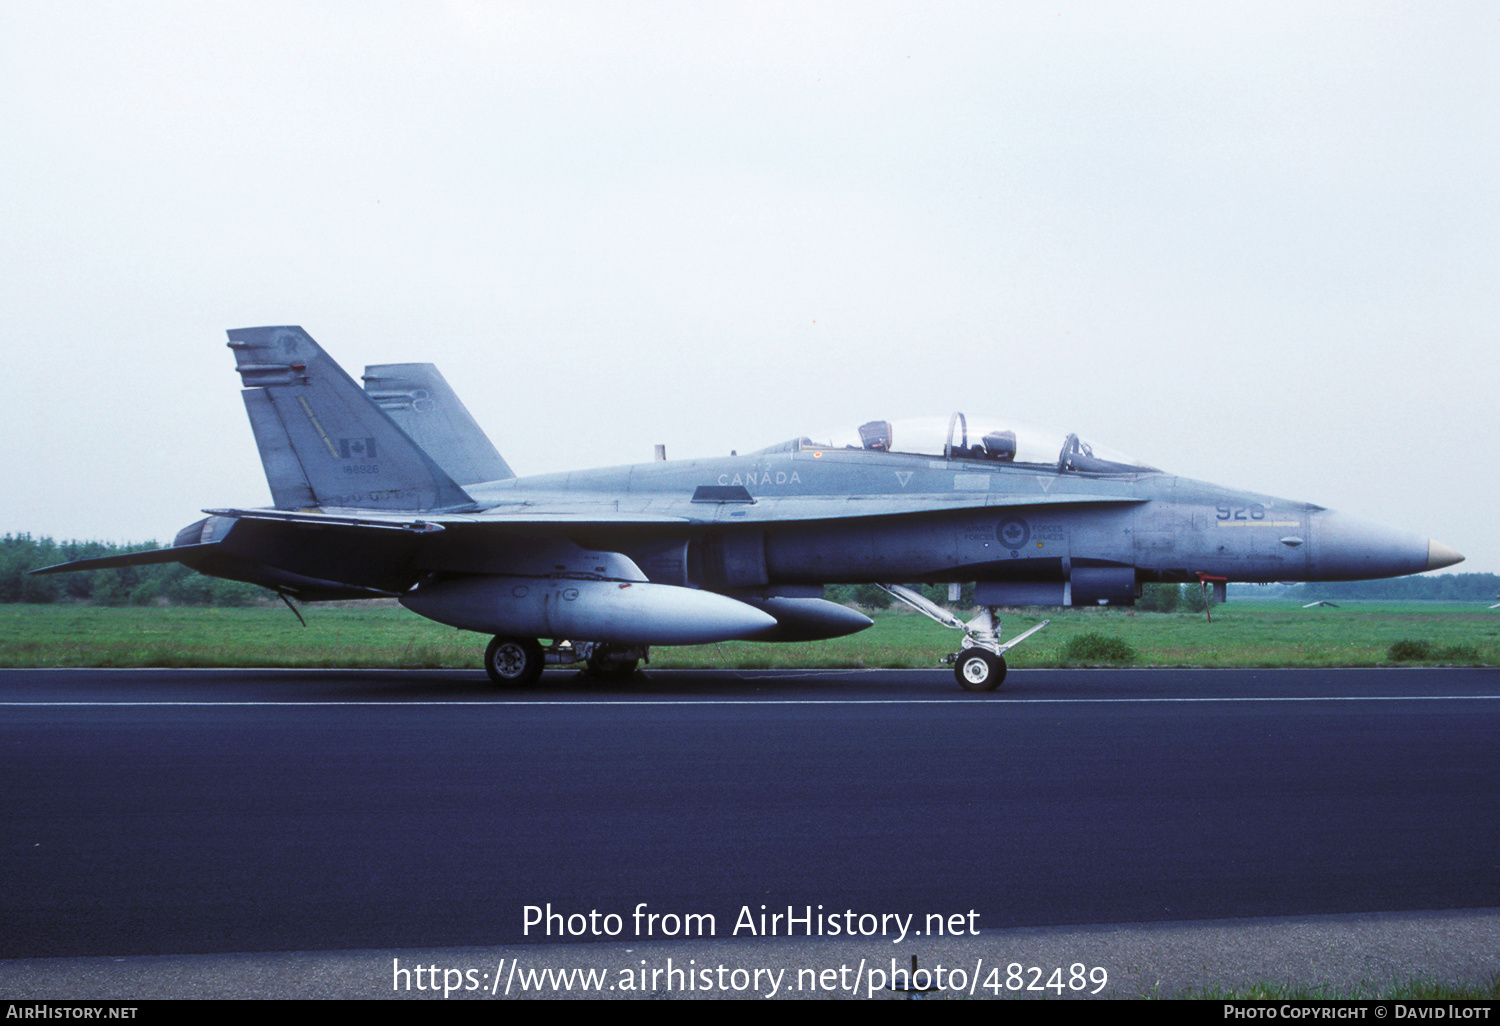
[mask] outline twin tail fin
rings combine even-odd
[[[228,337],[244,387],[243,396],[277,509],[338,508],[415,512],[460,512],[478,508],[465,490],[417,443],[299,326],[230,329]]]

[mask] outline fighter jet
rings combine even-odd
[[[822,598],[826,584],[875,583],[964,635],[958,652],[948,656],[964,689],[993,691],[1006,676],[1005,652],[1041,626],[1002,642],[999,611],[1012,606],[1130,605],[1146,582],[1209,582],[1223,599],[1226,582],[1347,580],[1399,576],[1453,565],[1462,555],[1426,538],[1324,507],[1177,477],[1078,438],[996,418],[954,414],[929,420],[872,420],[841,434],[805,435],[746,454],[517,478],[434,367],[419,363],[368,367],[363,389],[299,326],[232,329],[228,334],[274,505],[263,509],[211,509],[162,550],[61,563],[38,574],[176,561],[209,575],[253,583],[305,601],[387,597],[434,621],[494,636],[484,656],[488,675],[499,686],[533,685],[546,666],[582,663],[601,677],[629,674],[653,647],[740,639],[770,642],[827,639],[868,628],[868,617]],[[896,582],[976,582],[977,615],[966,622]]]

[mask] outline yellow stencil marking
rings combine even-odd
[[[340,459],[340,454],[303,397],[298,396],[298,400],[310,422],[314,427],[328,449],[332,458],[336,460]]]

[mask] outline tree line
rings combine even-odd
[[[1306,601],[1346,599],[1467,601],[1496,601],[1500,596],[1500,575],[1488,573],[1461,573],[1456,574],[1427,575],[1371,581],[1311,582],[1288,588],[1284,595]]]
[[[0,603],[39,603],[77,602],[104,605],[147,605],[157,602],[185,605],[246,606],[274,595],[258,586],[208,577],[180,564],[173,563],[38,576],[28,574],[29,570],[78,559],[101,557],[159,548],[155,542],[124,545],[96,542],[57,542],[50,538],[34,538],[29,534],[8,534],[0,539]]]

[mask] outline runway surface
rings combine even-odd
[[[0,772],[5,782],[0,958],[417,948],[659,939],[696,928],[726,940],[839,929],[889,939],[895,926],[858,917],[909,916],[914,938],[937,921],[954,930],[1500,908],[1500,673],[1493,670],[1015,671],[997,694],[964,694],[946,671],[659,672],[607,690],[571,673],[551,673],[531,692],[497,693],[476,673],[376,671],[54,671],[0,671]],[[792,925],[759,919],[792,908]],[[540,924],[527,928],[528,905],[542,909]]]

